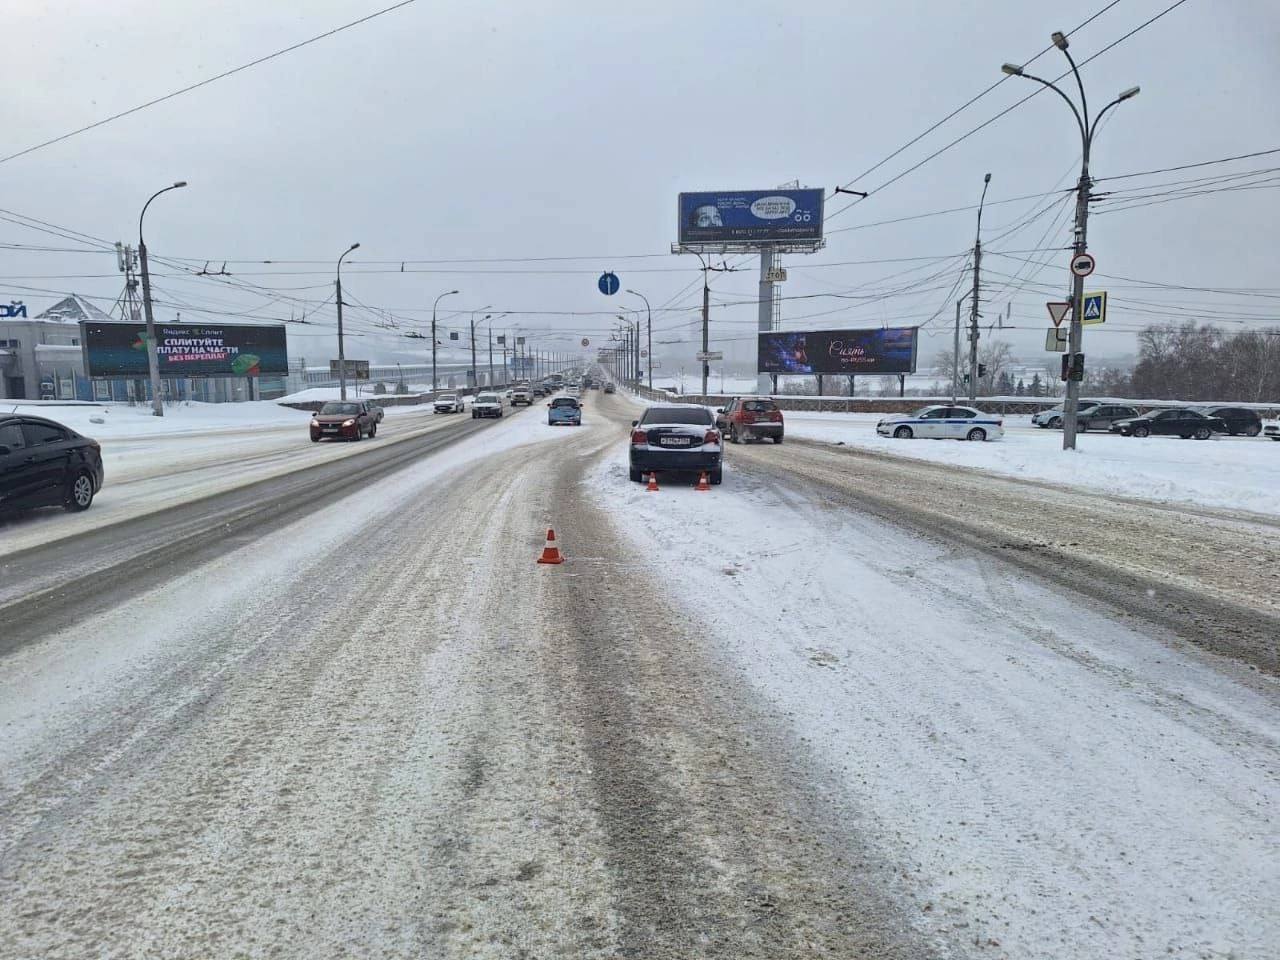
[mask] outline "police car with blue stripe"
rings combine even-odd
[[[884,418],[877,425],[876,430],[879,435],[900,439],[921,438],[941,438],[979,441],[996,439],[1003,436],[1003,419],[968,407],[935,405],[923,408],[911,414],[896,415]]]

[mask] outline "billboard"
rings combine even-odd
[[[366,360],[354,360],[347,357],[341,366],[337,359],[329,359],[329,366],[330,376],[336,379],[340,378],[340,370],[345,366],[345,376],[352,380],[370,380],[370,362]]]
[[[819,374],[861,375],[866,374],[906,374],[916,372],[917,327],[893,328],[759,333],[758,373],[810,375]]]
[[[204,377],[255,377],[261,375],[282,375],[288,373],[285,327],[218,324],[158,324],[156,328],[159,375],[166,378]],[[149,373],[145,323],[81,321],[81,340],[87,374],[92,378],[146,377]]]
[[[821,241],[823,221],[823,189],[777,189],[773,190],[681,193],[678,199],[679,244],[810,241]]]

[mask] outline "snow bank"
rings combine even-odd
[[[1031,427],[1027,417],[1005,417],[1006,435],[1002,441],[982,443],[919,439],[902,441],[876,435],[877,414],[831,414],[785,412],[787,434],[905,457],[990,471],[998,474],[1077,487],[1095,493],[1280,515],[1280,444],[1263,438],[1221,437],[1202,442],[1163,437],[1139,439],[1099,433],[1080,435],[1076,452],[1062,451],[1062,432]]]

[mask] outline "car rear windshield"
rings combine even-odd
[[[553,399],[552,404],[553,407],[570,407],[577,408],[579,405],[575,399],[566,397]]]
[[[319,411],[321,414],[344,415],[353,415],[358,413],[358,405],[354,403],[330,402],[326,402]]]
[[[753,412],[771,412],[778,409],[776,403],[771,400],[749,400],[743,402],[743,410]]]
[[[644,425],[681,424],[710,425],[713,421],[709,409],[698,407],[650,407],[640,420]]]

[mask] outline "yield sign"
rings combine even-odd
[[[1052,321],[1055,327],[1060,326],[1063,320],[1070,311],[1072,305],[1068,302],[1048,302],[1046,305]]]

